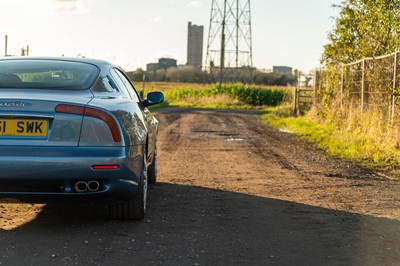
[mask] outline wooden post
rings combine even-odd
[[[320,73],[318,69],[315,70],[314,85],[314,89],[313,104],[315,108],[315,105],[319,102],[318,99],[318,93],[320,78]]]
[[[296,115],[297,113],[297,84],[294,89],[293,100],[293,115]]]
[[[340,101],[340,106],[341,110],[343,108],[344,94],[344,64],[342,64],[341,71],[341,85],[340,98],[341,96]]]
[[[393,89],[391,97],[390,116],[390,121],[392,124],[394,120],[395,110],[395,98],[396,100],[395,92],[397,84],[396,80],[397,74],[397,61],[398,53],[397,51],[394,55],[394,59],[393,76]]]
[[[364,112],[364,101],[365,85],[365,59],[363,59],[362,62],[362,79],[361,83],[362,81],[361,88],[361,114],[365,113]]]

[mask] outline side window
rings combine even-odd
[[[119,89],[127,98],[131,98],[131,96],[126,87],[124,83],[120,78],[116,71],[113,69],[111,69],[111,75],[116,84]]]
[[[140,102],[139,97],[135,89],[132,84],[129,80],[120,70],[116,69],[114,69],[116,73],[121,80],[123,82],[124,86],[128,92],[132,100],[136,102]]]

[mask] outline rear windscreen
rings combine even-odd
[[[0,88],[22,88],[45,89],[72,90],[82,90],[90,88],[93,84],[99,73],[99,69],[95,66],[87,63],[81,62],[50,60],[26,60],[0,60]]]

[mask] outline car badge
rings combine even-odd
[[[13,101],[15,102],[0,102],[0,108],[3,107],[12,108],[25,107],[32,106],[32,104],[31,103],[21,102]]]

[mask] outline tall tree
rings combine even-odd
[[[341,4],[336,7],[341,9],[339,15],[336,19],[336,23],[333,29],[328,35],[329,42],[324,48],[322,63],[328,64],[347,63],[367,57],[373,57],[396,51],[400,48],[400,0],[343,0]]]

